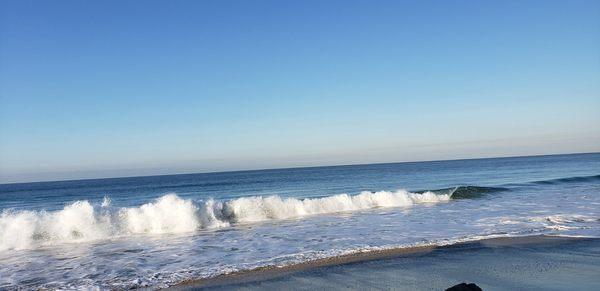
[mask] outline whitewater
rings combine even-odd
[[[284,266],[355,253],[428,245],[438,246],[493,237],[545,235],[600,237],[600,153],[555,156],[348,166],[90,180],[0,185],[0,289],[123,289],[145,287],[153,289],[173,286],[182,282],[268,266]]]
[[[374,192],[364,192],[353,196],[342,194],[327,197],[310,199],[282,198],[278,196],[260,197],[262,196],[244,197],[223,202],[210,199],[204,202],[196,202],[191,199],[183,199],[174,194],[168,194],[138,207],[125,207],[117,209],[110,208],[110,197],[105,197],[101,204],[95,206],[88,201],[76,201],[57,211],[18,211],[4,210],[0,216],[0,250],[23,249],[55,243],[91,241],[135,234],[160,234],[192,232],[201,229],[211,229],[227,227],[234,223],[249,223],[270,220],[290,219],[313,215],[356,211],[384,207],[409,207],[415,204],[444,202],[450,199],[451,194],[435,194],[431,192],[415,193],[400,190],[394,192],[384,191]]]

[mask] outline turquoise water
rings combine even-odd
[[[195,279],[267,265],[283,265],[366,250],[428,244],[439,245],[488,237],[545,234],[596,237],[600,236],[600,153],[549,156],[325,167],[161,176],[0,185],[0,288],[86,288],[166,287],[188,279]]]

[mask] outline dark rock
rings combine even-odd
[[[482,289],[480,287],[473,283],[468,283],[470,284],[464,283],[460,283],[445,290],[448,291],[482,291]]]

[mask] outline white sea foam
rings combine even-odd
[[[441,195],[437,195],[431,192],[419,193],[412,193],[402,190],[394,192],[384,191],[374,192],[363,192],[357,195],[353,196],[342,194],[327,197],[310,199],[282,198],[278,196],[260,197],[262,196],[239,198],[226,203],[223,212],[226,216],[231,217],[237,222],[252,222],[268,220],[285,219],[301,217],[311,215],[364,210],[382,207],[394,207],[409,206],[419,203],[433,203],[447,201],[450,199],[450,195],[445,194]]]
[[[538,216],[530,218],[530,221],[542,224],[545,228],[558,231],[578,229],[589,226],[589,223],[597,222],[600,221],[597,217],[593,217],[579,214],[555,214],[557,215],[543,216]]]
[[[37,246],[58,243],[97,240],[134,234],[155,234],[192,232],[196,230],[226,227],[233,223],[249,223],[261,221],[297,218],[314,215],[372,209],[382,207],[406,207],[421,203],[436,203],[450,200],[450,195],[429,193],[412,193],[402,190],[394,192],[384,191],[374,192],[363,192],[354,196],[342,194],[327,197],[310,199],[282,198],[278,196],[259,196],[239,198],[223,202],[211,199],[199,202],[188,199],[183,199],[174,194],[165,195],[152,202],[136,207],[125,207],[111,211],[109,198],[105,197],[103,202],[95,208],[89,201],[77,201],[66,206],[61,210],[51,212],[41,211],[3,211],[0,217],[0,250],[33,248]]]
[[[154,234],[167,233],[180,233],[193,231],[201,227],[197,214],[197,206],[190,200],[181,199],[174,194],[169,194],[161,197],[154,202],[145,204],[136,208],[123,208],[119,213],[119,217],[127,233],[150,233]]]
[[[102,215],[98,215],[91,204],[87,201],[78,201],[66,206],[62,210],[53,212],[39,211],[20,211],[16,212],[8,211],[4,211],[0,216],[0,250],[7,249],[18,249],[29,248],[37,241],[47,242],[58,241],[84,241],[104,238],[108,236],[111,225],[109,216]]]

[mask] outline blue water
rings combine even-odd
[[[0,208],[41,209],[54,210],[76,200],[94,200],[101,201],[105,195],[109,195],[113,203],[124,206],[138,205],[168,193],[176,193],[183,198],[205,198],[210,197],[224,199],[256,195],[279,195],[285,197],[318,197],[342,193],[356,194],[362,191],[394,190],[399,188],[413,190],[437,189],[465,185],[488,186],[523,183],[569,177],[587,176],[600,174],[600,154],[581,154],[545,156],[445,161],[359,165],[249,171],[214,173],[156,176],[32,183],[12,184],[0,184]]]
[[[596,237],[600,235],[600,154],[566,155],[325,167],[158,176],[0,185],[0,288],[28,287],[71,288],[99,287],[103,288],[164,287],[183,281],[267,265],[282,265],[365,250],[424,244],[444,244],[487,237],[539,234],[574,235]]]

